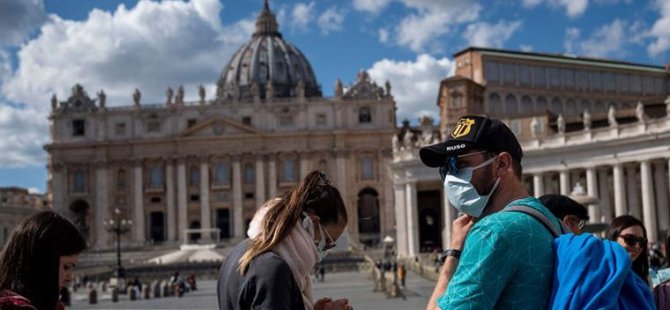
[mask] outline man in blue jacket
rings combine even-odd
[[[464,215],[455,220],[452,226],[451,248],[445,251],[446,259],[427,309],[546,309],[551,296],[554,261],[552,246],[552,235],[543,224],[527,214],[518,212],[499,212],[511,206],[522,205],[528,206],[547,216],[558,229],[560,225],[558,220],[536,199],[529,195],[521,178],[521,162],[523,152],[515,136],[505,124],[498,120],[477,116],[462,116],[449,134],[445,142],[425,147],[420,150],[420,156],[423,163],[430,167],[438,168],[444,183],[444,189],[451,205]]]

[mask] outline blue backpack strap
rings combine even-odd
[[[559,222],[560,226],[560,230],[556,228],[552,222],[546,215],[534,208],[528,206],[522,205],[515,205],[503,209],[504,212],[518,212],[523,213],[529,215],[537,220],[546,227],[549,231],[555,238],[562,234],[564,234],[567,230],[562,223]]]

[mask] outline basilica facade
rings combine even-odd
[[[576,191],[597,199],[588,206],[591,224],[607,224],[616,216],[630,214],[644,221],[650,241],[662,241],[670,226],[669,196],[670,188],[670,67],[654,66],[615,61],[560,55],[477,48],[469,48],[454,55],[456,66],[455,74],[439,83],[437,107],[440,117],[438,126],[429,118],[421,119],[419,126],[412,127],[406,122],[394,138],[392,170],[397,228],[398,253],[402,256],[412,256],[437,248],[447,248],[450,240],[450,225],[457,215],[454,208],[449,206],[437,170],[425,167],[419,159],[418,148],[442,141],[459,116],[471,114],[484,115],[503,120],[517,136],[524,151],[523,178],[531,195],[538,196],[549,193],[571,194]]]
[[[267,200],[285,193],[310,171],[322,170],[343,195],[349,213],[348,238],[356,242],[376,244],[385,236],[394,234],[392,181],[386,169],[392,158],[391,143],[395,130],[395,104],[389,83],[379,87],[363,70],[348,86],[337,80],[333,97],[324,97],[310,63],[299,49],[283,39],[274,15],[266,3],[256,20],[256,30],[250,41],[239,49],[225,66],[217,82],[216,94],[208,95],[202,87],[197,90],[199,101],[184,101],[184,88],[167,89],[165,102],[150,104],[143,103],[140,89],[135,91],[124,106],[108,106],[103,90],[93,97],[80,85],[75,85],[66,100],[59,100],[54,94],[50,119],[51,142],[47,145],[49,174],[48,187],[54,209],[71,216],[95,248],[111,247],[114,238],[106,230],[104,224],[118,208],[120,216],[132,221],[130,233],[124,237],[126,242],[138,245],[150,243],[177,243],[212,238],[211,234],[186,234],[187,229],[217,229],[218,238],[237,240],[245,237],[248,224],[258,207]]]

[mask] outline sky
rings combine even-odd
[[[0,186],[21,186],[36,192],[45,192],[47,176],[45,144],[49,143],[48,118],[52,94],[65,101],[74,83],[81,83],[91,96],[101,90],[106,92],[108,106],[132,105],[132,90],[141,89],[143,102],[162,102],[166,88],[184,86],[186,100],[197,99],[197,85],[203,84],[211,95],[214,91],[216,80],[234,52],[252,36],[255,19],[263,4],[262,0],[184,0],[180,1],[84,0],[0,0]],[[335,80],[339,77],[345,85],[354,81],[357,73],[365,69],[380,86],[389,79],[398,109],[397,120],[409,119],[413,124],[423,115],[432,116],[437,121],[438,110],[436,104],[439,81],[453,75],[453,54],[471,46],[604,58],[662,66],[670,63],[670,0],[278,0],[270,0],[270,6],[277,17],[284,39],[300,48],[310,62],[326,97],[332,97]]]

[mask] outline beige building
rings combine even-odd
[[[14,228],[27,217],[39,211],[48,209],[48,202],[44,194],[36,194],[30,193],[27,189],[16,187],[2,187],[0,190],[0,250],[6,244]]]
[[[445,137],[445,133],[462,114],[480,114],[504,120],[517,136],[524,151],[523,172],[530,193],[539,196],[548,193],[569,194],[577,183],[584,187],[588,195],[598,198],[600,203],[588,206],[592,223],[609,223],[614,216],[630,214],[644,221],[651,241],[661,240],[670,227],[669,195],[670,127],[670,66],[662,67],[607,60],[558,55],[475,48],[470,48],[455,54],[456,74],[440,82],[437,105],[440,112],[439,126],[433,126],[432,121],[426,118],[418,128],[404,126],[394,141],[393,170],[399,254],[410,257],[439,245],[448,245],[451,221],[457,216],[445,197],[437,171],[423,166],[418,156],[419,147],[436,143],[435,136]]]
[[[134,103],[116,107],[107,107],[104,91],[92,99],[80,84],[75,86],[66,101],[59,101],[54,94],[50,119],[51,143],[45,147],[49,155],[49,192],[52,196],[54,208],[66,212],[76,218],[94,246],[99,248],[111,245],[112,238],[103,225],[116,207],[133,223],[130,235],[124,237],[137,244],[152,242],[185,242],[187,228],[218,228],[222,239],[243,238],[248,224],[258,206],[267,200],[287,191],[302,177],[312,170],[323,170],[343,194],[350,216],[348,234],[350,239],[371,244],[394,232],[392,184],[385,168],[391,160],[391,138],[395,131],[395,103],[388,83],[382,88],[370,79],[366,72],[361,72],[353,83],[345,87],[338,79],[333,97],[323,97],[310,63],[300,50],[283,39],[274,16],[266,4],[256,21],[256,31],[250,41],[239,49],[224,68],[218,81],[216,93],[208,97],[203,87],[198,90],[199,101],[185,102],[183,87],[167,90],[165,103],[144,104],[139,89],[132,96]]]

